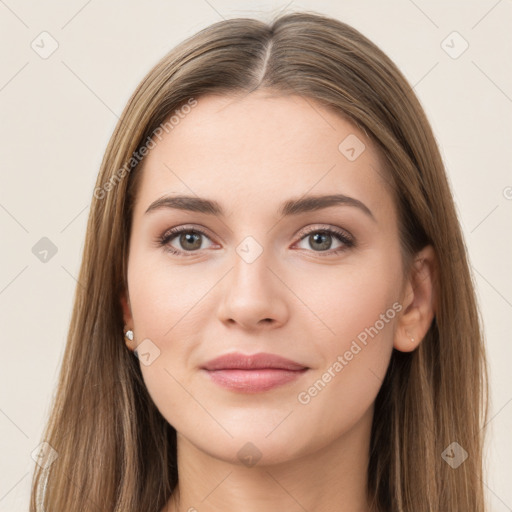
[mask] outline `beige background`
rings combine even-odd
[[[510,334],[512,306],[512,143],[512,42],[511,37],[512,5],[510,0],[448,1],[403,0],[377,1],[260,2],[217,0],[191,0],[187,2],[74,0],[65,2],[0,0],[1,63],[0,68],[1,153],[0,216],[2,246],[0,272],[0,299],[2,359],[0,385],[0,512],[26,511],[34,462],[30,456],[38,445],[54,388],[65,342],[92,192],[104,150],[118,117],[135,87],[153,64],[181,40],[213,22],[237,16],[257,17],[265,20],[279,10],[295,11],[304,8],[331,15],[354,26],[380,46],[396,63],[410,81],[425,108],[441,148],[455,196],[472,263],[486,331],[491,372],[492,408],[489,436],[486,484],[491,510],[498,512],[512,511],[512,490],[510,483],[512,452],[512,340]],[[45,236],[58,248],[45,264],[31,250]],[[53,44],[59,47],[48,57]]]

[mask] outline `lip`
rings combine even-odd
[[[274,354],[266,353],[247,354],[238,353],[233,353],[225,354],[207,362],[202,368],[210,371],[215,370],[227,370],[231,369],[244,370],[267,369],[296,370],[302,370],[308,367],[294,361]]]
[[[230,390],[248,393],[255,393],[269,390],[295,380],[310,369],[297,362],[273,354],[263,353],[248,355],[237,353],[232,353],[221,356],[206,363],[201,369],[215,383]]]

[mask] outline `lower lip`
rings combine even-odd
[[[280,386],[297,379],[307,371],[307,368],[301,370],[267,369],[242,370],[238,369],[212,370],[203,370],[208,374],[212,381],[221,386],[229,389],[249,393],[266,391]]]

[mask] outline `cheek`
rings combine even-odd
[[[351,342],[359,336],[362,343],[369,328],[377,339],[390,341],[398,312],[401,307],[397,302],[400,296],[401,279],[399,266],[396,259],[381,255],[380,258],[367,258],[356,263],[321,269],[321,271],[301,273],[300,279],[295,279],[294,292],[303,299],[308,311],[307,316],[311,329],[317,329],[321,339],[317,347],[318,351],[332,354],[349,347]],[[374,327],[380,332],[375,334]]]
[[[163,256],[151,259],[151,254],[145,255],[141,251],[140,255],[133,254],[128,269],[129,288],[135,331],[140,357],[140,367],[146,387],[154,403],[169,423],[173,425],[180,424],[177,411],[185,411],[190,405],[191,398],[188,392],[192,388],[191,379],[196,362],[194,352],[197,348],[197,338],[202,325],[213,312],[204,310],[204,301],[217,280],[211,274],[206,280],[203,274],[191,272],[190,267],[170,266]]]
[[[195,314],[195,308],[216,282],[209,276],[206,280],[201,273],[191,271],[189,267],[176,265],[172,266],[163,254],[158,255],[150,254],[146,259],[142,253],[132,257],[128,270],[128,280],[130,284],[130,297],[137,338],[149,338],[157,340],[162,344],[165,340],[173,338],[175,332],[182,330],[183,322],[187,323]]]
[[[368,261],[364,264],[338,268],[335,273],[332,268],[328,279],[318,275],[311,275],[301,280],[301,288],[297,293],[307,297],[308,307],[313,314],[309,315],[311,326],[316,325],[310,332],[310,342],[316,346],[312,351],[321,354],[322,364],[313,377],[320,380],[309,390],[304,388],[303,405],[314,399],[328,409],[329,400],[344,402],[345,411],[349,404],[362,408],[369,406],[377,394],[387,369],[392,350],[395,325],[402,306],[398,301],[400,289],[400,268],[396,259],[381,257],[379,262]]]
[[[388,367],[393,347],[393,333],[401,305],[397,301],[398,296],[397,279],[384,278],[376,266],[374,273],[367,267],[363,271],[338,279],[335,284],[324,287],[324,295],[317,292],[308,294],[308,300],[327,327],[316,332],[323,334],[312,337],[316,353],[322,355],[322,365],[315,370],[296,395],[296,409],[303,421],[297,423],[298,430],[306,437],[309,425],[307,418],[321,418],[314,427],[316,440],[320,444],[348,431],[363,418],[371,407],[380,389]]]

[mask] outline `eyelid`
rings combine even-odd
[[[184,224],[178,225],[168,229],[160,236],[163,238],[168,236],[172,234],[178,234],[182,232],[186,232],[193,231],[201,233],[210,238],[209,231],[204,227],[200,225],[192,224]]]
[[[344,229],[336,226],[328,225],[314,224],[305,228],[299,233],[300,237],[299,242],[303,239],[308,235],[312,233],[319,232],[324,232],[333,233],[345,238],[348,242],[355,243],[354,238],[351,233]]]

